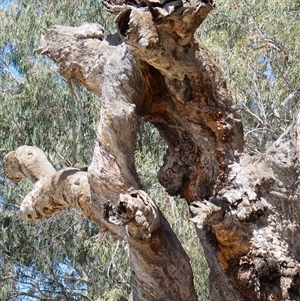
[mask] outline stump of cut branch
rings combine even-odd
[[[300,216],[299,191],[299,118],[295,120],[280,138],[261,157],[250,157],[244,149],[242,125],[238,111],[232,100],[221,71],[208,51],[195,37],[195,31],[213,7],[212,1],[147,1],[137,3],[105,3],[111,12],[119,13],[116,22],[119,33],[105,39],[102,26],[94,24],[85,24],[76,28],[57,26],[44,30],[38,53],[45,55],[57,63],[60,74],[68,80],[76,81],[101,98],[101,113],[92,163],[86,173],[72,168],[56,172],[41,151],[31,147],[22,147],[4,157],[9,177],[16,181],[26,176],[34,183],[34,188],[22,202],[21,211],[26,218],[39,220],[71,206],[77,208],[86,217],[114,235],[127,241],[132,271],[132,293],[130,298],[135,301],[168,300],[197,300],[189,260],[176,236],[157,207],[142,189],[134,164],[134,144],[139,116],[153,124],[168,145],[163,164],[158,173],[159,181],[170,195],[179,195],[187,201],[210,269],[209,283],[210,301],[219,300],[300,300],[300,245],[298,237]]]

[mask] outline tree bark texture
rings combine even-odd
[[[93,160],[87,172],[71,169],[56,172],[40,151],[30,147],[22,147],[6,156],[5,161],[9,176],[16,181],[25,176],[35,183],[32,191],[22,203],[21,210],[24,216],[31,219],[42,219],[70,206],[76,207],[88,218],[113,234],[128,241],[133,283],[132,300],[196,300],[189,260],[172,230],[156,206],[142,189],[134,165],[134,145],[138,116],[155,125],[168,145],[163,164],[158,173],[158,178],[169,194],[182,196],[187,202],[210,268],[209,287],[211,300],[300,300],[300,244],[298,238],[300,214],[299,199],[300,117],[295,120],[282,136],[261,157],[251,157],[243,150],[243,132],[240,117],[233,103],[221,71],[208,51],[194,36],[195,31],[213,7],[212,1],[175,1],[171,2],[148,0],[140,8],[129,5],[105,4],[113,12],[119,12],[117,19],[118,34],[104,38],[103,27],[95,24],[85,24],[77,28],[57,26],[44,30],[38,52],[57,63],[60,74],[68,80],[76,81],[101,98],[102,108]]]

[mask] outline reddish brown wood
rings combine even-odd
[[[233,103],[221,71],[208,51],[194,36],[195,30],[213,7],[212,1],[191,1],[157,2],[147,0],[147,8],[138,8],[128,5],[107,4],[111,10],[120,12],[117,23],[120,40],[117,35],[103,40],[103,28],[92,23],[76,28],[58,26],[45,30],[38,51],[56,62],[62,76],[76,81],[101,98],[102,108],[93,160],[81,185],[88,191],[89,201],[78,204],[76,196],[63,203],[62,208],[72,205],[82,210],[86,216],[100,225],[103,220],[109,229],[127,239],[130,247],[130,262],[133,272],[133,288],[131,300],[196,300],[189,261],[174,233],[157,208],[141,188],[134,164],[134,140],[139,116],[155,125],[168,145],[163,165],[158,173],[159,179],[170,195],[180,195],[186,199],[210,268],[210,300],[300,300],[300,244],[298,238],[300,216],[299,197],[299,118],[293,122],[287,131],[261,157],[249,157],[243,148],[243,133],[241,121],[237,110]],[[48,184],[43,183],[31,193],[31,201],[41,203],[40,191],[46,191],[45,196],[56,195],[55,190],[44,190]],[[26,173],[17,169],[10,177],[17,181],[24,175],[36,179],[35,172]],[[14,170],[17,160],[10,154],[5,158],[8,169]],[[56,179],[61,172],[52,172],[51,177]],[[36,161],[37,168],[41,163],[43,159]],[[57,186],[64,185],[57,180]]]

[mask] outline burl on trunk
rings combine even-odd
[[[139,3],[105,4],[112,13],[118,12],[117,22],[118,34],[104,38],[103,27],[95,24],[85,24],[77,28],[57,26],[44,30],[38,53],[45,55],[57,63],[61,75],[69,81],[76,81],[101,98],[102,108],[93,160],[86,173],[73,168],[56,172],[43,153],[35,147],[22,146],[4,157],[8,175],[15,181],[27,176],[34,184],[34,189],[26,196],[20,208],[24,218],[40,220],[73,205],[89,219],[115,236],[127,240],[132,271],[132,293],[129,298],[134,301],[169,300],[196,300],[192,273],[188,258],[175,235],[157,207],[142,189],[134,164],[134,144],[138,116],[155,125],[168,146],[163,165],[158,172],[158,178],[169,194],[182,196],[187,202],[210,268],[210,301],[257,300],[300,300],[300,245],[298,237],[300,216],[299,195],[300,119],[295,119],[283,135],[261,157],[249,157],[243,147],[243,132],[240,117],[228,91],[221,71],[208,51],[195,36],[195,31],[213,7],[212,1],[161,1],[149,0]]]

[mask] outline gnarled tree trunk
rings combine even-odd
[[[125,5],[106,4],[110,10],[120,12],[117,18],[118,34],[104,39],[102,26],[92,24],[85,24],[77,28],[58,26],[45,30],[38,52],[47,56],[58,64],[60,74],[67,79],[79,82],[102,99],[101,115],[93,160],[87,172],[71,169],[56,172],[40,151],[31,147],[22,147],[4,157],[9,176],[16,181],[27,175],[34,183],[34,188],[22,203],[21,212],[26,218],[39,220],[70,206],[75,206],[89,219],[108,230],[114,235],[127,240],[133,279],[132,300],[196,300],[191,269],[188,258],[175,235],[157,207],[142,190],[134,164],[133,149],[138,117],[142,117],[156,126],[168,145],[163,165],[157,174],[161,183],[170,195],[179,195],[186,199],[210,268],[210,300],[300,300],[300,244],[297,238],[300,217],[299,194],[300,123],[298,118],[262,157],[249,157],[243,149],[243,132],[240,118],[227,89],[222,73],[207,50],[194,36],[194,32],[212,8],[212,1],[191,1],[157,2],[148,0],[141,8]]]

